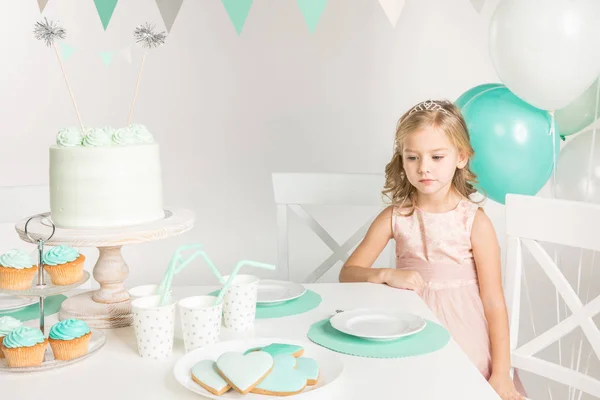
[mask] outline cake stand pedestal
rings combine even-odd
[[[60,320],[75,318],[86,321],[90,327],[101,328],[116,328],[130,326],[132,322],[131,305],[129,294],[123,283],[129,274],[129,268],[122,256],[121,251],[122,246],[167,238],[181,234],[191,229],[194,223],[194,213],[187,209],[165,209],[165,217],[161,220],[151,222],[147,224],[117,228],[78,229],[57,227],[53,236],[45,244],[49,246],[66,245],[74,247],[98,247],[99,257],[93,269],[93,277],[101,285],[99,290],[86,292],[69,298],[62,303],[59,316]],[[29,235],[47,237],[52,230],[51,225],[43,219],[30,221],[28,228]],[[21,239],[27,242],[34,243],[25,233],[25,224],[28,218],[17,222],[15,228]],[[40,216],[51,218],[49,213],[45,213]]]

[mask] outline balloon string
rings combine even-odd
[[[556,138],[555,115],[555,111],[548,111],[551,117],[551,121],[550,132],[552,143],[553,164],[552,177],[551,190],[553,198],[556,198],[556,172],[557,168],[556,149]]]
[[[584,201],[588,202],[588,195],[590,191],[591,182],[593,165],[593,160],[595,148],[596,135],[597,127],[597,122],[599,109],[600,91],[600,81],[597,81],[596,89],[596,97],[594,119],[594,126],[592,132],[592,136],[589,156],[588,163],[587,175],[586,188],[584,197]]]

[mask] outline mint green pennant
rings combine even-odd
[[[67,60],[73,55],[76,49],[73,47],[65,43],[61,42],[58,44],[60,45],[61,53],[61,58],[66,61]]]
[[[94,0],[95,5],[99,16],[101,20],[104,30],[106,30],[109,23],[113,14],[115,8],[117,4],[118,0]]]
[[[253,0],[221,0],[239,36],[241,33],[253,2]]]
[[[327,4],[327,0],[297,0],[298,5],[312,34],[315,30],[321,16]]]
[[[100,52],[99,54],[105,66],[109,66],[112,60],[113,56],[113,52]]]

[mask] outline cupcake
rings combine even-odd
[[[0,345],[2,342],[3,338],[14,330],[22,325],[21,321],[15,318],[9,316],[0,317]],[[0,349],[0,359],[4,358],[3,352]]]
[[[13,249],[4,254],[0,255],[0,289],[19,290],[25,290],[30,288],[33,280],[38,270],[38,268],[30,254],[22,250],[17,249]]]
[[[88,353],[88,349],[91,336],[91,332],[86,322],[75,319],[68,319],[59,322],[52,326],[49,335],[49,342],[56,360],[70,360],[84,355]]]
[[[48,341],[39,329],[22,326],[15,329],[4,338],[0,347],[0,351],[3,352],[9,367],[24,367],[39,366],[43,360]]]
[[[47,251],[43,256],[42,259],[43,266],[50,276],[52,283],[56,285],[67,285],[75,283],[81,280],[83,276],[83,270],[85,257],[72,247],[66,246],[56,246]]]

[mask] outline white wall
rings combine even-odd
[[[314,35],[310,34],[295,1],[256,0],[239,38],[220,1],[186,1],[165,46],[149,54],[142,79],[134,120],[147,125],[161,144],[166,204],[189,207],[198,214],[195,230],[181,237],[124,249],[131,266],[129,285],[157,280],[174,249],[181,243],[202,242],[219,267],[227,270],[241,257],[276,262],[276,220],[270,177],[271,172],[304,171],[382,172],[391,154],[395,123],[403,111],[417,101],[431,97],[453,99],[472,86],[497,79],[487,54],[486,19],[476,13],[468,1],[409,1],[394,30],[377,0],[330,0]],[[0,14],[9,16],[0,27],[2,38],[0,52],[7,62],[0,63],[0,116],[3,145],[0,160],[0,185],[47,183],[48,146],[53,143],[57,129],[77,123],[55,54],[32,37],[32,27],[40,17],[36,2],[2,2]],[[107,68],[92,52],[124,47],[133,42],[132,29],[145,20],[163,25],[153,0],[120,1],[105,33],[92,1],[50,0],[43,15],[60,22],[67,31],[67,44],[86,49],[64,63],[85,124],[121,126],[125,124],[141,56],[137,50],[131,65],[118,58]],[[209,283],[212,279],[204,268],[184,273],[194,283]]]
[[[395,124],[400,115],[415,102],[429,98],[456,99],[463,91],[482,83],[499,81],[488,56],[487,33],[488,19],[497,1],[488,1],[481,16],[476,13],[468,0],[409,0],[394,30],[376,0],[330,0],[314,35],[310,34],[295,1],[255,0],[241,37],[236,32],[219,0],[186,0],[165,46],[148,55],[134,120],[147,126],[161,144],[165,203],[194,209],[198,218],[194,230],[180,237],[123,249],[131,270],[128,286],[158,281],[174,249],[183,243],[202,242],[219,268],[229,271],[240,258],[276,263],[276,215],[270,179],[271,172],[382,172],[391,154]],[[0,186],[47,183],[48,146],[53,143],[57,129],[77,123],[54,53],[32,37],[33,24],[41,18],[35,1],[2,1],[0,15],[7,16],[0,25],[0,132]],[[106,33],[102,28],[92,1],[50,0],[44,15],[60,21],[67,30],[69,44],[86,50],[66,61],[66,68],[85,124],[122,126],[126,120],[141,56],[136,49],[131,65],[118,58],[107,69],[93,52],[121,48],[133,42],[133,27],[149,20],[163,27],[154,0],[120,1]],[[306,232],[299,232],[291,255],[299,275],[319,264],[327,254],[326,248]],[[340,242],[363,222],[364,213],[339,215],[316,210]],[[186,270],[176,283],[201,285],[216,283],[204,265]],[[503,243],[503,208],[493,203],[487,207]],[[326,279],[335,279],[335,270]]]

